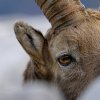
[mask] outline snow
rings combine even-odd
[[[33,84],[27,84],[27,86],[23,87],[19,86],[19,84],[16,88],[15,86],[3,88],[3,90],[1,87],[2,91],[2,93],[0,90],[0,100],[64,100],[64,98],[61,92],[59,92],[59,90],[53,86],[50,86],[50,83],[49,85],[45,83],[41,83],[37,82]]]

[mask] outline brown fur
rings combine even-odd
[[[24,73],[24,80],[27,81],[36,79],[41,80],[45,80],[53,83],[59,86],[59,87],[63,92],[68,100],[76,100],[76,99],[88,85],[91,81],[100,75],[100,12],[98,11],[93,10],[89,9],[85,9],[80,12],[82,16],[81,18],[75,15],[75,19],[76,17],[80,19],[75,22],[75,23],[62,27],[56,28],[52,27],[48,33],[44,38],[41,34],[41,33],[34,29],[32,27],[20,22],[21,23],[16,23],[15,27],[15,31],[17,38],[28,54],[30,55],[31,61],[28,65],[28,66]],[[57,62],[56,57],[63,52],[64,52],[71,55],[75,58],[76,61],[72,63],[72,64],[65,67],[60,66]]]

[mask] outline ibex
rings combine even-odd
[[[36,2],[42,10],[44,14],[47,18],[51,24],[51,28],[48,32],[46,36],[44,37],[41,32],[22,22],[17,22],[14,27],[15,32],[18,40],[22,46],[30,56],[31,60],[28,65],[27,68],[24,73],[24,80],[25,82],[29,82],[31,80],[44,80],[48,82],[51,82],[57,85],[62,91],[68,100],[75,100],[79,97],[82,92],[88,85],[91,81],[100,75],[100,14],[99,10],[97,11],[89,9],[87,9],[81,4],[80,0],[36,0]]]

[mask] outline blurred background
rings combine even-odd
[[[5,88],[7,87],[7,88],[11,86],[21,85],[22,83],[22,76],[23,72],[26,67],[28,60],[29,62],[29,58],[28,56],[22,48],[16,39],[13,29],[14,23],[17,21],[23,21],[31,25],[40,30],[45,34],[48,28],[50,28],[50,24],[35,3],[35,0],[0,0],[0,91]],[[100,0],[81,0],[83,4],[87,7],[94,8],[99,8],[100,4]]]
[[[0,0],[0,15],[4,15],[15,14],[24,14],[33,15],[37,15],[41,14],[41,12],[38,8],[35,3],[35,0]],[[100,0],[81,0],[82,2],[86,7],[97,8],[100,6]]]

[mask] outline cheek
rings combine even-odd
[[[85,75],[81,73],[81,71],[77,71],[77,70],[69,70],[69,71],[64,71],[57,77],[57,84],[63,91],[69,91],[70,92],[70,91],[76,91],[78,89],[80,90],[81,89],[81,87],[84,87],[86,82],[85,80]],[[71,90],[69,91],[69,90]]]
[[[77,68],[73,68],[71,69],[60,69],[58,76],[59,78],[57,79],[60,79],[63,83],[64,81],[69,82],[76,82],[80,81],[85,78],[86,74],[82,69]]]

